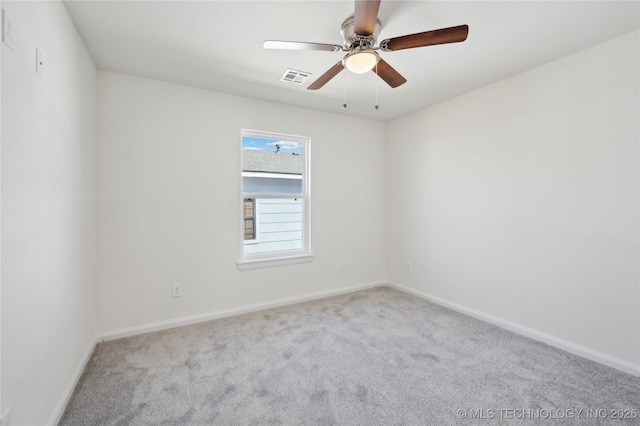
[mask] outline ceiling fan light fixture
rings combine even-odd
[[[363,74],[373,69],[380,59],[378,54],[374,51],[370,49],[364,50],[357,50],[346,55],[343,61],[344,66],[350,71],[357,74]]]

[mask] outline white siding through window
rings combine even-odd
[[[249,255],[254,254],[265,253],[277,251],[298,250],[303,249],[303,204],[301,199],[256,199],[257,221],[257,243],[249,244],[245,244],[245,254]]]

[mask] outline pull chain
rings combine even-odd
[[[343,86],[344,90],[343,95],[343,108],[347,109],[347,98],[346,89],[347,85],[346,78],[346,72],[343,72]]]
[[[379,109],[378,100],[378,78],[376,78],[375,81],[375,109],[377,110]],[[377,76],[378,73],[378,65],[376,61],[375,68],[375,72]]]

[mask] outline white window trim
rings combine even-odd
[[[238,260],[238,269],[242,271],[262,268],[267,267],[272,267],[290,265],[296,264],[309,263],[313,261],[314,255],[313,253],[307,253],[309,254],[294,255],[266,258],[246,260]]]
[[[303,176],[298,175],[284,174],[267,173],[261,172],[243,172],[243,176],[246,177],[272,178],[277,179],[285,179],[302,180]]]
[[[245,129],[241,129],[241,142],[243,136],[248,136],[272,139],[279,139],[300,142],[304,144],[303,155],[304,167],[303,176],[297,177],[284,174],[280,177],[302,179],[304,184],[303,193],[299,194],[242,193],[242,178],[250,174],[254,177],[263,177],[261,173],[250,172],[245,175],[242,171],[242,143],[240,143],[240,202],[245,198],[303,198],[303,227],[302,250],[290,250],[278,252],[249,255],[244,255],[244,224],[241,220],[241,230],[240,256],[237,262],[239,270],[247,270],[268,267],[312,262],[314,256],[311,250],[311,205],[310,198],[311,194],[310,175],[310,137]],[[256,221],[256,239],[258,235],[258,225]],[[240,219],[244,213],[241,211]],[[242,202],[237,203],[242,207]],[[258,214],[256,210],[256,219]],[[253,242],[258,240],[250,240]]]

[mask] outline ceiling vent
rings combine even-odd
[[[280,79],[282,81],[289,82],[300,85],[304,83],[311,73],[300,71],[289,69],[287,69],[284,73]]]

